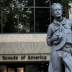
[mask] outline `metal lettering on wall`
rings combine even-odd
[[[46,55],[0,55],[0,61],[4,61],[2,62],[7,61],[12,61],[10,62],[15,61],[48,61],[49,59],[49,55],[48,54]]]

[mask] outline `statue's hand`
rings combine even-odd
[[[53,45],[57,45],[58,44],[62,41],[62,37],[57,36],[59,37],[57,39],[53,41]]]
[[[54,33],[52,37],[52,38],[53,43],[52,41],[53,45],[55,45],[59,44],[62,40],[63,36],[61,32],[58,31]]]
[[[57,35],[53,35],[52,37],[52,41],[54,41],[58,40],[59,36]]]

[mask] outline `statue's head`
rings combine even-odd
[[[63,6],[59,3],[53,3],[51,6],[51,10],[52,16],[57,17],[58,17],[62,16],[63,12]]]

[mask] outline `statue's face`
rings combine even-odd
[[[63,13],[62,8],[62,6],[57,4],[58,5],[54,5],[52,8],[52,15],[55,17],[61,17]]]

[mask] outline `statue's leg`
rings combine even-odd
[[[48,72],[53,72],[52,64],[53,63],[49,62]]]
[[[59,51],[53,51],[51,55],[51,60],[52,64],[53,72],[61,72],[61,59],[59,55]]]
[[[63,60],[65,64],[65,68],[66,70],[64,71],[68,72],[72,72],[72,57],[70,53],[66,53],[64,54],[65,56],[63,59]]]

